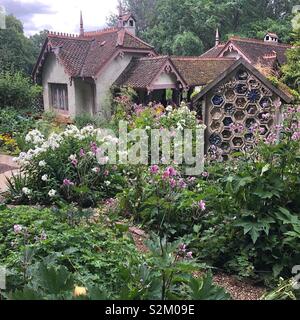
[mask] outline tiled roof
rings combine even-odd
[[[259,59],[263,59],[263,55],[264,56],[273,52],[274,51],[276,52],[278,61],[281,65],[286,63],[286,58],[285,54],[287,49],[291,48],[291,45],[284,44],[278,43],[274,43],[266,42],[262,40],[252,39],[246,38],[232,37],[225,45],[223,44],[213,48],[208,51],[201,56],[204,57],[219,57],[222,50],[226,47],[231,43],[239,49],[254,65],[258,63]]]
[[[212,48],[206,52],[201,55],[201,57],[210,58],[214,58],[218,57],[218,56],[222,50],[225,46],[225,44],[221,44],[221,45],[216,46]]]
[[[239,48],[240,48],[243,53],[248,57],[253,64],[258,63],[259,58],[261,58],[265,55],[269,54],[275,51],[277,55],[278,62],[282,65],[286,63],[286,51],[292,46],[283,44],[275,43],[271,43],[253,39],[232,38],[230,41]]]
[[[46,40],[46,44],[43,49],[33,73],[35,76],[40,66],[41,62],[43,62],[43,57],[48,46],[56,53],[58,58],[63,65],[70,76],[75,77],[93,77],[97,75],[101,69],[120,49],[127,50],[141,50],[147,52],[154,52],[153,47],[123,29],[112,28],[93,32],[88,32],[83,36],[74,36],[63,34],[59,34],[53,33],[49,34]]]
[[[215,79],[218,75],[222,73],[236,61],[235,59],[223,58],[212,58],[190,57],[178,57],[158,56],[160,57],[149,58],[133,59],[132,61],[116,82],[115,85],[120,86],[127,86],[135,88],[148,88],[157,75],[162,69],[165,63],[169,61],[175,68],[184,81],[186,85],[190,86],[205,85]]]
[[[228,68],[235,63],[236,59],[222,58],[214,58],[192,57],[172,57],[171,59],[179,72],[185,80],[189,86],[205,85],[214,80],[215,79]]]
[[[163,67],[165,63],[169,60],[169,56],[158,56],[160,57],[148,58],[134,58],[115,83],[116,86],[126,86],[136,88],[145,88],[149,87],[159,72]]]

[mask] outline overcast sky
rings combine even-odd
[[[71,33],[79,33],[79,22],[80,10],[84,11],[83,12],[85,30],[95,30],[104,27],[106,22],[106,17],[112,13],[116,13],[118,0],[0,0],[0,5],[4,5],[8,14],[12,14],[22,21],[27,35],[31,35],[45,29],[52,31]]]

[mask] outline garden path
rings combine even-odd
[[[260,300],[260,299],[266,291],[265,288],[254,285],[237,279],[237,277],[220,272],[216,272],[213,277],[213,282],[217,285],[224,288],[231,296],[235,300]],[[149,250],[144,243],[147,238],[146,234],[143,230],[133,227],[129,229],[137,248],[141,253],[145,253],[149,252]],[[198,277],[203,274],[203,270],[202,272],[195,272],[193,276]]]
[[[18,173],[18,165],[13,161],[13,157],[6,155],[0,154],[0,194],[6,191],[7,189],[6,177],[7,178],[9,178],[14,174]]]

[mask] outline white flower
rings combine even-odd
[[[171,112],[173,111],[173,108],[170,104],[168,107],[167,105],[166,111]]]
[[[101,170],[97,167],[96,167],[92,169],[92,172],[97,173]]]
[[[111,184],[111,182],[110,181],[106,181],[103,183],[107,186],[110,186]]]
[[[48,175],[46,174],[44,175],[43,175],[41,179],[43,180],[41,181],[46,181],[44,182],[48,181]]]
[[[23,187],[25,188],[22,188],[22,191],[24,195],[30,195],[32,191],[28,188],[27,187]]]
[[[74,154],[72,155],[70,155],[69,160],[72,161],[77,160],[77,156]]]
[[[42,144],[44,141],[44,137],[41,133],[40,131],[36,130],[32,130],[26,135],[25,140],[28,143],[33,143],[35,145]]]
[[[55,197],[56,193],[57,193],[56,190],[52,189],[51,189],[48,194],[50,198],[51,197]]]
[[[43,160],[39,162],[39,166],[41,167],[45,167],[46,166],[46,162]]]

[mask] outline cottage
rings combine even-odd
[[[166,105],[172,102],[178,104],[184,97],[203,119],[207,126],[206,137],[207,152],[212,145],[222,149],[225,157],[233,150],[251,149],[254,143],[253,127],[259,128],[261,134],[267,137],[274,126],[280,123],[283,104],[290,103],[292,99],[288,94],[273,86],[266,78],[266,74],[279,75],[280,68],[286,61],[286,52],[291,46],[280,43],[278,35],[268,32],[263,40],[247,39],[236,37],[231,38],[224,44],[220,43],[220,35],[217,29],[215,46],[199,57],[158,56],[153,47],[136,36],[136,21],[133,15],[124,12],[120,9],[117,27],[91,32],[85,32],[81,14],[80,19],[80,32],[77,36],[59,33],[49,33],[33,72],[34,78],[42,83],[44,90],[44,105],[46,110],[53,109],[62,115],[73,117],[81,113],[97,114],[106,119],[110,119],[112,111],[110,107],[109,99],[112,88],[130,87],[135,89],[138,95],[137,102],[142,103],[158,101]],[[232,130],[233,124],[244,130]]]

